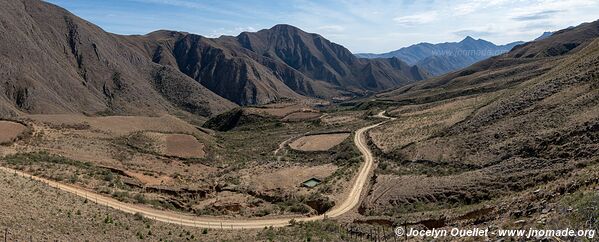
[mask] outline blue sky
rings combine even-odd
[[[532,40],[545,31],[552,31],[599,19],[599,0],[433,0],[408,1],[404,0],[280,0],[276,1],[254,0],[48,0],[111,32],[121,34],[143,34],[160,29],[184,31],[211,37],[217,37],[221,35],[236,35],[243,31],[254,31],[270,27],[276,24],[283,23],[294,25],[306,31],[318,33],[332,41],[343,45],[355,53],[362,52],[386,52],[420,42],[429,42],[433,43],[462,40],[467,35],[501,44],[519,40]]]

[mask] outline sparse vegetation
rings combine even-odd
[[[348,51],[314,34],[308,34],[285,24],[253,34],[210,39],[186,33],[159,31],[141,36],[111,35],[41,1],[1,1],[2,29],[24,31],[3,34],[0,114],[15,120],[0,120],[0,164],[44,179],[29,178],[0,171],[0,228],[8,228],[13,241],[41,240],[158,241],[218,240],[245,241],[350,241],[362,231],[348,231],[342,222],[367,228],[405,226],[440,228],[451,226],[520,227],[562,227],[599,228],[598,162],[599,152],[599,42],[598,21],[555,33],[553,37],[520,45],[505,55],[494,57],[447,75],[431,78],[417,66],[410,66],[397,59],[357,59]],[[191,228],[160,222],[151,209],[173,214],[226,217],[231,219],[274,218],[290,222],[290,227],[245,231]],[[381,122],[375,115],[383,111],[395,118],[367,132],[367,141],[374,155],[375,172],[368,162],[361,171],[369,176],[355,176],[364,160],[352,139],[357,129]],[[325,220],[304,223],[300,217],[327,214],[350,193],[353,209],[337,222],[324,215]],[[63,190],[84,192],[85,200],[43,184],[69,183]],[[125,203],[147,213],[126,214],[111,208]],[[319,182],[317,187],[300,185],[308,178]],[[91,191],[107,199],[86,199]],[[361,193],[350,184],[360,182]],[[381,240],[368,235],[367,240]]]

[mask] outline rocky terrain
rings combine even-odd
[[[567,193],[580,193],[596,197],[596,176],[599,153],[598,122],[599,34],[599,21],[554,33],[551,37],[516,47],[507,54],[487,60],[453,73],[378,95],[370,105],[385,107],[398,120],[370,132],[372,145],[382,157],[370,195],[364,200],[362,214],[372,216],[389,216],[395,219],[408,218],[425,211],[424,219],[449,218],[465,207],[476,207],[491,209],[491,214],[500,214],[506,211],[501,209],[502,202],[538,189],[563,186],[564,178],[570,176],[577,177],[567,182],[580,185]],[[546,202],[543,206],[554,206],[564,192],[556,188],[553,199],[536,198],[531,200]],[[535,215],[518,213],[507,210],[515,221],[522,218],[529,223]],[[497,221],[481,215],[481,221]]]
[[[167,113],[208,117],[236,106],[236,105],[215,94],[191,78],[170,67],[155,63],[120,40],[118,36],[108,33],[56,6],[44,2],[31,0],[19,1],[12,0],[0,2],[0,56],[1,60],[0,73],[2,80],[1,89],[0,114],[5,117],[26,113],[85,113],[90,115],[99,114],[163,114]]]
[[[155,62],[174,67],[197,81],[214,92],[240,105],[253,104],[262,104],[283,98],[298,99],[303,96],[329,99],[333,97],[359,95],[367,91],[379,91],[427,78],[426,73],[397,59],[364,60],[356,58],[344,47],[329,41],[320,35],[308,33],[289,25],[276,25],[270,29],[266,29],[255,33],[245,32],[235,37],[228,36],[212,39],[192,34],[168,31],[157,31],[144,36],[136,36],[124,37]]]
[[[284,99],[330,98],[340,96],[353,96],[394,87],[426,78],[427,74],[396,59],[362,60],[355,57],[346,49],[316,34],[310,34],[288,25],[281,25],[255,33],[243,33],[236,37],[207,38],[199,35],[170,31],[158,31],[142,36],[122,36],[109,33],[55,5],[36,0],[13,0],[1,2],[0,49],[1,62],[0,73],[2,77],[0,112],[4,117],[24,113],[143,114],[176,114],[182,116],[209,117],[239,105],[258,104]]]

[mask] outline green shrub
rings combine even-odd
[[[114,222],[111,216],[109,215],[107,215],[104,220],[104,223],[107,224],[112,224]]]
[[[70,159],[62,156],[51,154],[45,151],[38,151],[40,152],[20,153],[9,155],[7,155],[4,159],[8,164],[13,165],[30,165],[42,163],[48,163],[69,165],[78,167],[83,168],[90,168],[93,166],[88,162],[84,162]]]
[[[145,204],[147,201],[144,195],[139,193],[135,195],[134,198],[137,203]]]
[[[137,211],[134,215],[134,219],[140,221],[144,219],[144,215],[142,213],[138,212]]]

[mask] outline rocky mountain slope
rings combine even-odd
[[[214,39],[192,34],[168,31],[159,31],[143,36],[131,36],[123,37],[143,52],[155,62],[171,66],[193,78],[214,92],[240,105],[266,103],[280,98],[297,99],[306,96],[326,99],[340,96],[361,94],[365,92],[383,90],[426,78],[427,74],[416,67],[410,66],[396,59],[364,60],[356,58],[345,48],[329,41],[317,34],[311,34],[289,25],[277,25],[272,28],[253,33],[245,32],[236,37],[226,36]]]
[[[369,198],[363,204],[363,213],[376,215],[420,212],[423,207],[438,214],[451,214],[452,208],[485,204],[491,217],[501,214],[501,206],[492,201],[505,201],[521,192],[559,184],[559,177],[580,176],[575,183],[593,187],[593,182],[585,178],[598,171],[599,139],[599,20],[557,32],[545,39],[518,46],[506,54],[483,61],[459,71],[378,95],[376,103],[388,107],[388,114],[398,116],[397,122],[371,132],[371,139],[382,157],[386,157]],[[519,219],[524,215],[512,210],[508,217]],[[529,204],[541,203],[539,212],[546,204],[540,199]]]
[[[215,94],[197,82],[171,67],[153,62],[121,41],[121,37],[108,33],[56,6],[39,1],[29,0],[12,0],[0,2],[0,93],[0,113],[4,116],[25,112],[30,113],[119,113],[123,114],[172,113],[182,112],[200,116],[209,116],[232,108],[236,105]]]
[[[544,39],[551,36],[554,32],[547,31],[545,32],[540,36],[534,39],[534,41],[536,41]]]
[[[366,58],[389,58],[396,57],[404,61],[410,65],[415,65],[420,67],[433,75],[440,75],[463,68],[479,61],[508,52],[515,46],[524,42],[515,42],[504,45],[496,45],[490,42],[480,39],[476,40],[469,36],[459,42],[450,42],[437,44],[421,43],[390,52],[381,54],[355,54],[359,57]]]
[[[0,111],[4,116],[22,113],[111,113],[118,114],[179,113],[204,117],[223,112],[238,105],[261,104],[283,99],[330,98],[340,96],[352,96],[399,86],[426,78],[427,74],[396,59],[362,60],[355,57],[344,47],[330,42],[319,35],[306,33],[292,26],[280,25],[255,33],[243,33],[236,37],[229,36],[213,39],[183,32],[159,31],[141,36],[126,36],[111,34],[55,5],[36,0],[10,0],[0,3],[0,56],[1,60]]]

